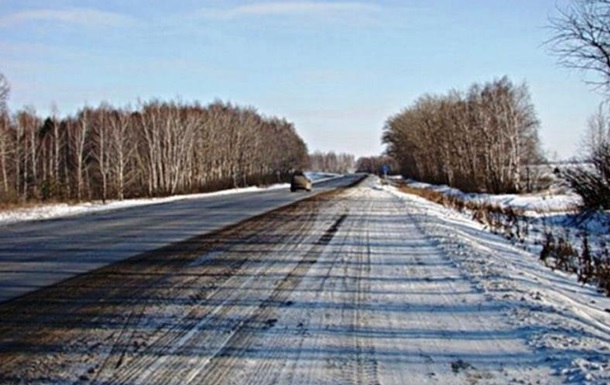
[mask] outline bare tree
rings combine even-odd
[[[56,106],[53,106],[52,111],[52,115],[49,119],[49,121],[52,126],[52,136],[53,140],[52,157],[52,193],[54,194],[63,193],[63,191],[60,192],[60,172],[61,156],[62,152],[65,147],[65,141],[60,132],[60,120],[58,116],[58,111]]]
[[[583,142],[585,157],[579,165],[563,169],[560,174],[568,183],[581,197],[583,201],[583,212],[588,213],[601,209],[610,209],[610,118],[601,105],[597,112],[589,119],[588,130],[584,137]]]
[[[88,182],[85,177],[88,172],[85,167],[88,163],[90,155],[89,147],[90,133],[92,129],[92,115],[93,109],[86,107],[77,114],[77,120],[70,127],[70,151],[74,164],[73,172],[76,180],[76,199],[80,201],[84,196],[86,182]]]
[[[361,157],[356,161],[356,171],[382,175],[385,167],[390,175],[398,171],[399,167],[396,163],[395,159],[386,155],[381,156]]]
[[[75,116],[59,119],[56,114],[43,120],[38,117],[33,110],[23,109],[12,120],[5,114],[0,126],[0,188],[3,200],[27,199],[107,199],[114,196],[120,199],[148,194],[154,196],[212,190],[227,187],[284,180],[290,170],[307,166],[307,148],[291,123],[279,118],[262,116],[252,107],[240,107],[229,103],[215,102],[208,106],[155,100],[138,105],[136,110],[118,109],[106,103],[96,108],[84,107]]]
[[[39,149],[38,142],[38,131],[42,123],[32,107],[27,107],[16,114],[14,130],[15,139],[14,142],[15,147],[13,152],[15,168],[15,189],[22,201],[26,201],[31,198],[38,198],[38,187],[39,183],[38,164],[38,153]]]
[[[610,96],[610,0],[573,0],[572,4],[565,9],[561,9],[559,16],[550,20],[555,35],[549,42],[552,52],[559,57],[560,63],[567,67],[577,69],[595,74],[597,79],[589,82],[602,89],[606,94]],[[583,200],[585,211],[592,211],[600,208],[609,209],[610,204],[610,145],[608,141],[608,120],[601,108],[589,121],[589,126],[584,141],[585,157],[589,165],[566,170],[562,174],[576,192],[580,194]]]
[[[95,162],[97,171],[101,179],[101,197],[104,203],[108,198],[108,188],[111,170],[111,160],[114,156],[112,151],[111,140],[113,126],[110,122],[112,112],[112,108],[106,103],[101,103],[103,104],[91,113],[91,135],[90,139],[91,157]]]
[[[610,145],[610,115],[604,111],[604,105],[600,104],[596,113],[589,118],[587,129],[582,141],[582,148],[585,154],[591,155],[601,147],[605,145]]]
[[[39,130],[42,124],[41,119],[36,114],[33,109],[29,111],[30,117],[30,124],[28,128],[28,133],[29,167],[31,174],[30,178],[31,182],[33,196],[38,199],[39,197],[40,180],[39,167],[39,155],[40,149]]]
[[[128,110],[115,110],[110,113],[109,120],[110,129],[109,146],[111,149],[111,156],[109,159],[111,172],[113,177],[113,188],[116,193],[116,197],[120,200],[124,200],[127,183],[128,167],[136,148],[131,144],[134,143],[130,122],[130,114]]]
[[[161,141],[159,123],[160,118],[157,107],[158,103],[154,104],[149,103],[141,108],[141,112],[138,113],[139,142],[141,150],[138,156],[138,160],[147,174],[146,181],[147,179],[148,194],[153,197],[159,190],[161,185],[160,180],[161,176],[159,171],[161,160]]]
[[[9,166],[8,167],[10,131],[10,124],[8,114],[4,112],[0,112],[0,175],[2,178],[2,188],[4,197],[8,197],[9,193],[9,186],[10,184],[8,172]]]
[[[9,130],[10,128],[9,115],[6,102],[8,99],[10,92],[10,86],[4,75],[0,72],[0,171],[2,178],[2,186],[4,193],[4,197],[8,196],[9,190],[8,163],[7,165],[8,155]]]
[[[343,152],[338,154],[332,151],[327,152],[316,151],[309,155],[311,169],[316,171],[336,173],[346,173],[356,168],[355,156]]]
[[[552,51],[559,59],[559,63],[569,68],[574,68],[595,74],[600,78],[590,82],[601,87],[610,94],[610,0],[574,0],[568,7],[559,10],[559,16],[550,19],[550,26],[554,33],[553,37],[548,43]]]
[[[387,146],[386,152],[397,161],[404,176],[432,183],[444,183],[467,191],[484,190],[490,192],[513,192],[522,190],[521,174],[524,168],[540,152],[537,132],[538,124],[526,85],[514,86],[506,77],[483,85],[474,84],[465,96],[455,91],[440,96],[426,95],[419,98],[409,107],[386,121],[382,140]]]

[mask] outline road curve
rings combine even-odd
[[[150,205],[66,218],[23,223],[0,227],[0,302],[5,301],[63,280],[133,256],[193,237],[212,232],[323,192],[349,185],[362,178],[362,175],[348,175],[316,183],[312,193],[289,193],[288,189],[259,191],[175,201],[170,203]]]

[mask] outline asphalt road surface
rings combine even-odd
[[[153,209],[145,215],[139,210],[78,219],[69,230],[62,220],[31,231],[36,261],[44,262],[43,249],[53,246],[47,256],[67,248],[44,239],[48,230],[77,241],[75,255],[85,255],[82,243],[95,232],[97,239],[85,248],[97,251],[132,253],[133,231],[143,226],[152,234],[143,241],[150,251],[0,304],[0,384],[123,384],[128,385],[183,384],[548,384],[563,383],[562,377],[552,376],[551,352],[537,351],[527,342],[530,334],[541,329],[541,325],[522,326],[516,322],[516,315],[537,315],[507,289],[495,297],[482,289],[486,276],[478,273],[487,255],[471,270],[458,259],[469,243],[456,244],[455,253],[443,246],[458,229],[456,224],[428,215],[426,206],[416,200],[404,201],[368,180],[353,188],[321,194],[215,233],[194,236],[161,248],[155,247],[179,234],[188,236],[202,233],[202,213],[192,201]],[[261,202],[294,199],[290,194],[278,192],[260,195]],[[234,200],[215,204],[238,213]]]
[[[208,233],[320,193],[351,184],[363,175],[348,175],[343,177],[315,183],[313,193],[298,192],[291,193],[286,189],[244,193],[184,200],[163,204],[158,204],[68,218],[24,223],[0,227],[0,302],[55,283],[65,279],[141,253],[203,234]]]

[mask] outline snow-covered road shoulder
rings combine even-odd
[[[100,201],[76,203],[46,203],[31,205],[33,206],[7,210],[0,210],[0,226],[29,221],[43,220],[102,212],[147,205],[161,204],[183,200],[204,198],[246,193],[269,190],[285,189],[289,189],[290,185],[286,183],[281,183],[263,187],[256,186],[237,188],[208,193],[178,195],[160,198],[150,198],[119,200],[109,200],[105,202]],[[343,175],[338,174],[324,173],[315,173],[309,172],[305,174],[312,180],[314,184],[339,178]]]
[[[467,219],[452,210],[418,197],[400,192],[391,186],[383,187],[401,199],[410,211],[417,213],[419,225],[424,232],[437,240],[439,244],[472,279],[480,291],[486,295],[489,301],[500,301],[508,307],[509,321],[514,324],[533,349],[549,360],[558,374],[566,376],[568,383],[591,384],[606,384],[610,382],[610,300],[591,286],[578,283],[576,277],[550,270],[540,262],[537,255],[520,249],[501,237],[485,231],[482,225]]]
[[[179,195],[161,198],[130,199],[128,200],[111,200],[104,202],[99,201],[78,203],[70,204],[66,203],[44,204],[10,210],[0,210],[0,226],[21,222],[52,219],[121,209],[154,204],[161,204],[183,200],[192,199],[198,199],[218,196],[277,189],[289,189],[289,184],[277,184],[264,188],[253,186],[254,187],[239,188],[209,193]]]

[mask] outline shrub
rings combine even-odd
[[[610,209],[610,144],[600,144],[592,153],[591,160],[588,164],[566,169],[559,173],[567,182],[574,191],[581,196],[583,203],[582,211],[589,214],[602,209],[606,210]]]

